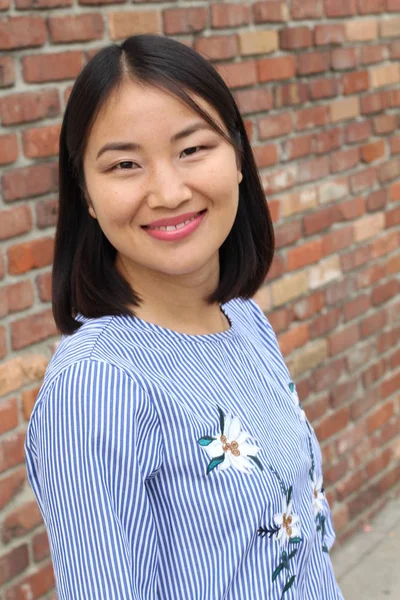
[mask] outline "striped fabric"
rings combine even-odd
[[[47,528],[59,600],[325,600],[344,600],[335,580],[328,551],[335,540],[330,513],[321,485],[321,453],[313,431],[304,415],[271,326],[255,301],[236,299],[221,306],[232,326],[225,332],[207,335],[181,334],[138,319],[123,316],[86,319],[78,332],[63,338],[50,364],[28,426],[25,446],[28,475]]]

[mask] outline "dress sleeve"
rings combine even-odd
[[[123,371],[107,363],[87,360],[70,366],[53,382],[31,417],[25,445],[29,481],[35,494],[47,529],[59,600],[157,600],[158,559],[157,533],[147,492],[146,479],[155,475],[162,463],[162,436],[156,411],[148,396],[136,382]]]

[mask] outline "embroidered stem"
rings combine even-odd
[[[268,465],[268,467],[272,473],[276,476],[279,482],[281,488],[286,498],[288,495],[288,493],[284,484],[281,478],[274,468],[270,465]]]
[[[310,476],[312,481],[314,479],[315,463],[314,454],[313,454],[311,437],[309,436],[308,440],[310,453],[312,464],[310,471]]]

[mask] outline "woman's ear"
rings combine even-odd
[[[241,171],[239,169],[238,172],[238,184],[240,184],[243,179],[243,175]]]

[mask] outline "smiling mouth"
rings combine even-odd
[[[192,221],[196,219],[200,215],[207,211],[205,209],[197,213],[191,218],[180,223],[176,225],[164,226],[157,227],[149,226],[144,226],[142,227],[149,230],[168,231],[173,231],[178,230],[183,228]]]

